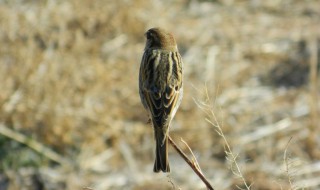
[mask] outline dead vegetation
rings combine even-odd
[[[152,130],[147,122],[147,115],[141,106],[138,94],[138,71],[144,45],[144,33],[149,27],[160,26],[175,33],[184,62],[185,96],[171,128],[172,139],[183,138],[192,149],[203,171],[216,190],[244,188],[243,178],[254,189],[319,189],[320,183],[319,102],[320,12],[317,0],[295,0],[279,1],[275,0],[210,1],[185,0],[173,1],[129,1],[125,0],[113,1],[53,1],[19,0],[9,1],[1,0],[0,5],[0,79],[1,83],[0,104],[0,189],[95,189],[202,189],[206,188],[179,156],[171,148],[170,155],[172,171],[169,176],[152,173],[154,145]],[[220,125],[231,150],[225,150],[225,141],[212,125]],[[215,113],[216,121],[210,124],[210,118],[199,104]],[[243,180],[234,171],[234,158],[242,172]],[[227,161],[225,151],[234,153],[231,163]]]

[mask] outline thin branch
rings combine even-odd
[[[293,184],[292,181],[293,181],[292,179],[291,172],[289,171],[291,163],[290,165],[289,161],[290,163],[290,159],[287,154],[290,142],[291,142],[292,138],[291,136],[286,146],[284,153],[283,161],[286,168],[285,169],[285,170],[288,180],[290,186],[290,190],[294,190],[295,189]]]
[[[309,131],[309,135],[306,141],[307,149],[306,149],[309,155],[314,159],[319,159],[320,157],[320,153],[317,148],[317,139],[318,127],[317,127],[320,120],[319,121],[318,100],[318,68],[318,54],[317,39],[313,37],[309,40],[309,44],[311,52],[310,63],[310,75],[309,79],[310,97],[310,124],[308,125]]]
[[[198,162],[192,150],[186,142],[187,141],[185,141],[181,138],[180,140],[183,142],[188,149],[191,154],[192,154],[193,160],[194,165],[196,166],[198,170],[202,173],[202,171]]]
[[[240,178],[245,186],[245,189],[250,190],[252,184],[248,185],[246,181],[236,160],[237,159],[237,155],[234,155],[231,149],[231,147],[223,132],[223,131],[214,112],[214,108],[210,106],[210,99],[208,91],[208,89],[205,89],[205,96],[207,103],[208,101],[207,106],[205,105],[200,107],[204,112],[207,116],[207,118],[205,118],[206,121],[214,127],[218,135],[221,136],[225,144],[225,150],[227,157],[227,158],[231,163],[231,170],[236,176]],[[237,187],[240,189],[243,189],[239,187]]]
[[[3,124],[0,123],[0,134],[7,137],[12,139],[18,142],[26,145],[37,152],[52,160],[62,165],[67,165],[71,163],[63,157],[58,154],[42,144],[28,137],[9,128]]]
[[[199,177],[205,184],[208,190],[214,190],[210,183],[209,182],[199,169],[197,167],[187,156],[177,145],[172,139],[169,135],[168,138],[170,143],[180,155],[187,163]]]

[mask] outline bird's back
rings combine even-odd
[[[142,87],[145,100],[144,100],[151,111],[156,125],[161,126],[165,125],[174,115],[180,103],[182,96],[182,67],[181,58],[178,52],[175,52],[163,50],[154,49],[152,50],[146,50],[143,60],[145,74],[144,75],[145,79],[140,79],[140,83],[144,80],[143,84],[140,84]]]

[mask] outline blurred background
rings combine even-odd
[[[206,176],[216,190],[232,190],[245,185],[226,156],[224,139],[217,133],[217,123],[221,127],[247,183],[252,184],[251,189],[264,190],[287,189],[320,189],[320,130],[319,105],[320,5],[318,0],[177,0],[151,1],[139,0],[94,0],[0,0],[0,190],[22,190],[91,189],[97,190],[114,189],[205,189],[204,185],[171,146],[169,150],[171,174],[156,174],[152,172],[154,161],[154,145],[153,132],[146,112],[140,102],[138,91],[138,73],[145,43],[144,34],[147,29],[158,26],[172,32],[176,38],[184,63],[184,98],[171,127],[170,135],[190,157],[190,152],[180,140],[181,137],[188,143]]]

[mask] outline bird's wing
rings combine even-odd
[[[165,92],[163,93],[155,92],[151,90],[144,90],[144,96],[150,112],[151,112],[153,120],[157,126],[162,127],[160,126],[165,126],[168,121],[172,118],[172,114],[174,110],[178,104],[179,96],[180,92],[175,90],[175,88],[167,87]]]
[[[145,81],[149,81],[148,85],[144,85],[143,92],[143,96],[145,97],[145,101],[150,112],[151,112],[154,123],[159,126],[164,126],[169,123],[176,111],[180,103],[181,98],[182,94],[182,69],[181,56],[177,53],[170,53],[170,56],[168,56],[168,60],[160,60],[168,64],[169,69],[164,69],[155,70],[154,64],[159,65],[163,63],[153,63],[157,61],[156,56],[152,59],[145,59],[149,68],[144,69],[144,76],[148,76],[143,80]],[[157,76],[157,75],[166,76],[167,81],[162,78]],[[165,83],[162,85],[156,85],[160,83]],[[166,71],[170,69],[170,73]],[[152,77],[152,79],[148,78],[148,77]],[[165,72],[167,73],[160,73]]]

